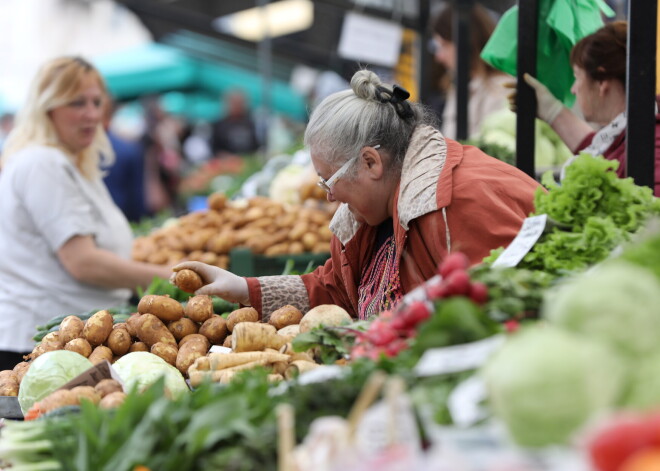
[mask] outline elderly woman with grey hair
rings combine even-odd
[[[305,133],[305,142],[328,200],[341,203],[330,225],[333,234],[330,259],[311,273],[299,276],[239,277],[221,269],[196,262],[186,262],[174,267],[175,271],[187,268],[195,270],[206,284],[195,294],[214,294],[255,308],[265,321],[274,310],[286,304],[294,305],[304,311],[321,304],[336,304],[347,310],[352,316],[367,319],[397,305],[405,294],[435,274],[437,267],[450,252],[461,251],[467,255],[471,263],[477,263],[493,249],[508,244],[515,237],[524,219],[533,209],[533,196],[538,183],[514,167],[486,155],[478,149],[445,138],[433,125],[429,114],[422,105],[409,102],[409,93],[397,86],[384,85],[375,73],[362,69],[353,76],[350,90],[338,92],[324,99],[313,112]]]

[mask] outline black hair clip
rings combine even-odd
[[[378,86],[376,90],[376,98],[382,103],[387,103],[392,104],[395,110],[400,117],[405,120],[412,118],[414,114],[410,105],[406,100],[410,97],[410,93],[406,90],[398,85],[394,85],[391,91],[385,87]]]
[[[392,97],[391,97],[390,101],[393,103],[397,103],[402,102],[406,100],[410,97],[410,93],[408,91],[401,87],[397,85],[393,85]]]

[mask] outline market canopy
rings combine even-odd
[[[259,107],[262,103],[262,79],[258,74],[232,65],[192,57],[179,49],[158,43],[152,43],[143,46],[98,57],[94,61],[106,80],[110,91],[117,100],[131,100],[142,96],[174,92],[183,114],[198,118],[215,119],[220,115],[219,96],[230,89],[240,89],[246,94],[252,107]],[[282,80],[272,79],[271,84],[271,106],[274,111],[298,120],[305,120],[307,116],[305,99]]]

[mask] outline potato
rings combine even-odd
[[[86,339],[90,344],[93,347],[103,344],[112,330],[113,324],[113,316],[106,310],[101,310],[90,317],[85,323],[82,334],[82,337]]]
[[[290,325],[295,324],[299,324],[303,316],[299,309],[294,306],[290,305],[286,305],[272,313],[268,321],[272,325],[278,330]]]
[[[172,345],[176,345],[176,341],[171,333],[159,318],[152,314],[142,314],[143,320],[139,323],[137,335],[139,339],[150,347],[159,342],[168,343]]]
[[[107,409],[116,408],[120,406],[124,401],[126,397],[125,393],[120,391],[116,391],[109,394],[102,398],[99,404],[100,408]]]
[[[174,280],[174,284],[182,290],[191,293],[193,293],[197,290],[203,286],[203,282],[201,278],[197,273],[192,270],[188,269],[182,269],[176,273]]]
[[[278,335],[283,337],[289,342],[295,338],[300,332],[300,328],[299,324],[293,324],[282,328],[277,331]]]
[[[129,353],[137,351],[140,351],[149,352],[149,348],[146,343],[142,342],[139,341],[132,344],[129,349]]]
[[[227,327],[229,332],[233,332],[234,327],[241,322],[259,322],[259,314],[254,308],[250,307],[244,307],[236,310],[229,314],[227,318]]]
[[[139,326],[143,319],[139,313],[134,313],[127,319],[126,324],[126,328],[132,338],[137,338],[137,334]]]
[[[79,402],[81,402],[84,400],[88,400],[94,404],[98,404],[101,399],[101,395],[97,392],[93,386],[78,386],[71,389],[71,392],[77,397]]]
[[[188,335],[197,333],[199,329],[198,324],[192,320],[186,317],[184,317],[176,321],[172,322],[167,325],[168,329],[172,334],[177,341],[178,342],[183,338]]]
[[[123,329],[128,331],[128,328],[126,322],[121,322],[113,325],[113,330],[118,329]]]
[[[119,356],[123,355],[127,353],[131,345],[131,337],[129,333],[126,329],[113,329],[109,335],[106,343],[108,347],[112,350],[113,354]]]
[[[191,297],[185,307],[184,312],[187,317],[196,322],[202,323],[213,316],[213,303],[211,297],[204,295]]]
[[[178,353],[178,349],[173,345],[161,342],[158,342],[152,346],[150,350],[151,353],[157,355],[171,365],[175,366]]]
[[[223,343],[223,347],[230,348],[232,347],[232,335],[228,335],[225,339]]]
[[[100,346],[95,347],[91,354],[90,354],[88,359],[95,365],[102,362],[102,361],[106,360],[111,363],[113,358],[113,354],[111,349],[107,347],[102,345],[98,345]]]
[[[81,319],[75,315],[71,315],[64,318],[60,324],[59,332],[60,334],[60,339],[65,345],[72,340],[81,337],[84,328],[85,322]]]
[[[167,296],[155,295],[146,295],[141,298],[138,304],[138,312],[141,314],[152,314],[161,320],[166,322],[175,321],[184,316],[183,306],[179,302]]]
[[[28,370],[30,366],[30,363],[25,361],[17,364],[13,369],[14,373],[15,373],[17,378],[17,382],[20,384],[24,376]]]
[[[2,370],[4,371],[0,371],[0,382],[4,382],[8,381],[13,382],[18,382],[18,378],[16,373],[12,370]]]
[[[206,355],[209,348],[209,343],[205,336],[194,334],[196,338],[191,338],[181,345],[176,359],[176,367],[182,374],[187,375],[188,369],[195,361],[198,358]]]
[[[19,388],[19,383],[16,381],[6,380],[2,380],[0,383],[0,396],[18,396]]]
[[[333,326],[341,325],[342,323],[349,322],[352,320],[351,316],[342,308],[336,305],[327,304],[316,306],[305,314],[300,322],[300,332],[303,333],[307,332],[320,325]]]
[[[61,339],[59,331],[55,331],[47,334],[42,338],[41,344],[49,347],[46,351],[58,350],[63,348],[64,344]]]
[[[102,398],[114,392],[123,392],[123,388],[121,384],[116,380],[111,378],[107,378],[98,382],[94,387],[96,391]]]
[[[178,346],[179,350],[183,345],[189,341],[196,339],[203,342],[205,341],[208,342],[208,339],[204,336],[200,334],[190,334],[185,337],[179,342]]]
[[[72,406],[79,405],[79,398],[71,390],[61,389],[53,392],[49,395],[39,402],[39,407],[42,412],[48,412],[64,406]]]
[[[92,347],[86,339],[82,338],[74,338],[65,345],[64,349],[78,353],[83,356],[87,358],[91,355],[92,351]]]
[[[222,343],[226,337],[228,332],[226,325],[226,321],[222,316],[213,314],[213,316],[205,321],[199,329],[199,333],[207,338],[212,345],[218,345]]]

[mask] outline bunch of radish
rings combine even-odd
[[[367,331],[358,333],[355,344],[351,352],[351,358],[357,358],[366,357],[377,361],[381,356],[394,357],[409,346],[409,339],[415,337],[418,325],[430,318],[433,311],[433,303],[437,300],[454,296],[464,296],[468,297],[477,304],[484,304],[488,298],[488,291],[486,285],[480,282],[471,281],[468,271],[469,261],[466,255],[458,251],[449,255],[440,265],[437,272],[439,276],[426,283],[424,289],[426,300],[419,300],[404,304],[393,311],[384,311],[370,325]]]

